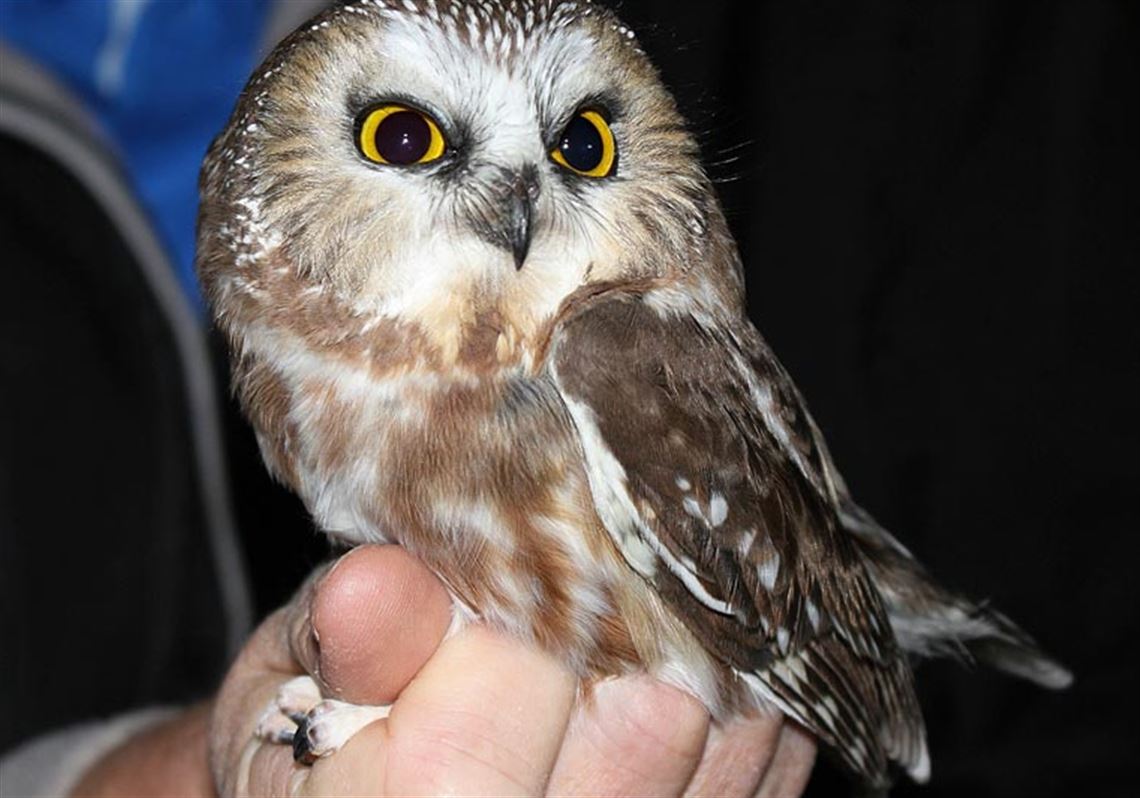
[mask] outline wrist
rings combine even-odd
[[[180,796],[186,798],[212,798],[216,795],[208,767],[207,738],[210,707],[209,702],[192,706],[175,716],[135,734],[113,750],[88,769],[71,793],[74,798],[101,798],[105,796]]]

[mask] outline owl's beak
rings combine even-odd
[[[473,232],[487,243],[511,253],[517,271],[521,271],[531,247],[535,217],[535,209],[540,190],[538,169],[533,163],[517,168],[499,168],[490,182],[481,185],[480,203],[472,203],[469,221]]]
[[[506,238],[511,248],[517,272],[523,267],[531,245],[534,204],[539,192],[537,169],[529,166],[512,176],[510,183],[506,223]]]

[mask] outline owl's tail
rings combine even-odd
[[[896,638],[905,650],[925,656],[950,655],[972,662],[977,661],[1051,689],[1064,689],[1072,683],[1073,677],[1070,671],[1040,648],[1034,640],[1003,614],[981,602],[975,602],[938,585],[906,549],[868,514],[852,502],[844,502],[840,515],[843,524],[860,546],[871,575],[885,602]]]

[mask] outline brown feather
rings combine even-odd
[[[851,540],[842,531],[804,411],[778,363],[745,320],[711,316],[699,307],[663,314],[640,292],[617,290],[595,297],[562,325],[552,358],[563,394],[592,408],[605,443],[626,471],[630,492],[642,505],[644,523],[678,559],[687,558],[703,586],[733,608],[731,615],[709,609],[670,569],[658,568],[655,588],[704,645],[740,673],[758,674],[786,711],[839,751],[845,762],[874,783],[884,783],[887,763],[893,757],[910,769],[925,755],[921,718],[903,653],[898,650],[882,603]],[[774,397],[769,415],[761,412],[752,394],[755,383],[765,386]],[[779,677],[808,656],[817,666],[797,679]],[[849,734],[838,734],[825,720],[829,717]],[[822,703],[830,695],[834,710]]]

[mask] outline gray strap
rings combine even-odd
[[[258,57],[262,60],[269,54],[279,41],[316,14],[333,3],[329,0],[278,0],[272,6],[265,27]]]
[[[152,708],[133,712],[103,721],[96,721],[70,727],[35,738],[4,755],[0,760],[0,798],[59,798],[70,794],[80,780],[93,765],[129,738],[175,715],[176,709]]]
[[[231,660],[240,649],[253,623],[250,596],[232,512],[215,382],[203,328],[177,280],[173,266],[148,219],[101,143],[96,140],[81,106],[68,92],[24,59],[19,69],[8,67],[17,62],[9,50],[0,47],[0,131],[50,155],[80,181],[101,204],[134,256],[159,308],[167,320],[179,355],[187,394],[192,443],[210,545],[226,614],[226,649]]]

